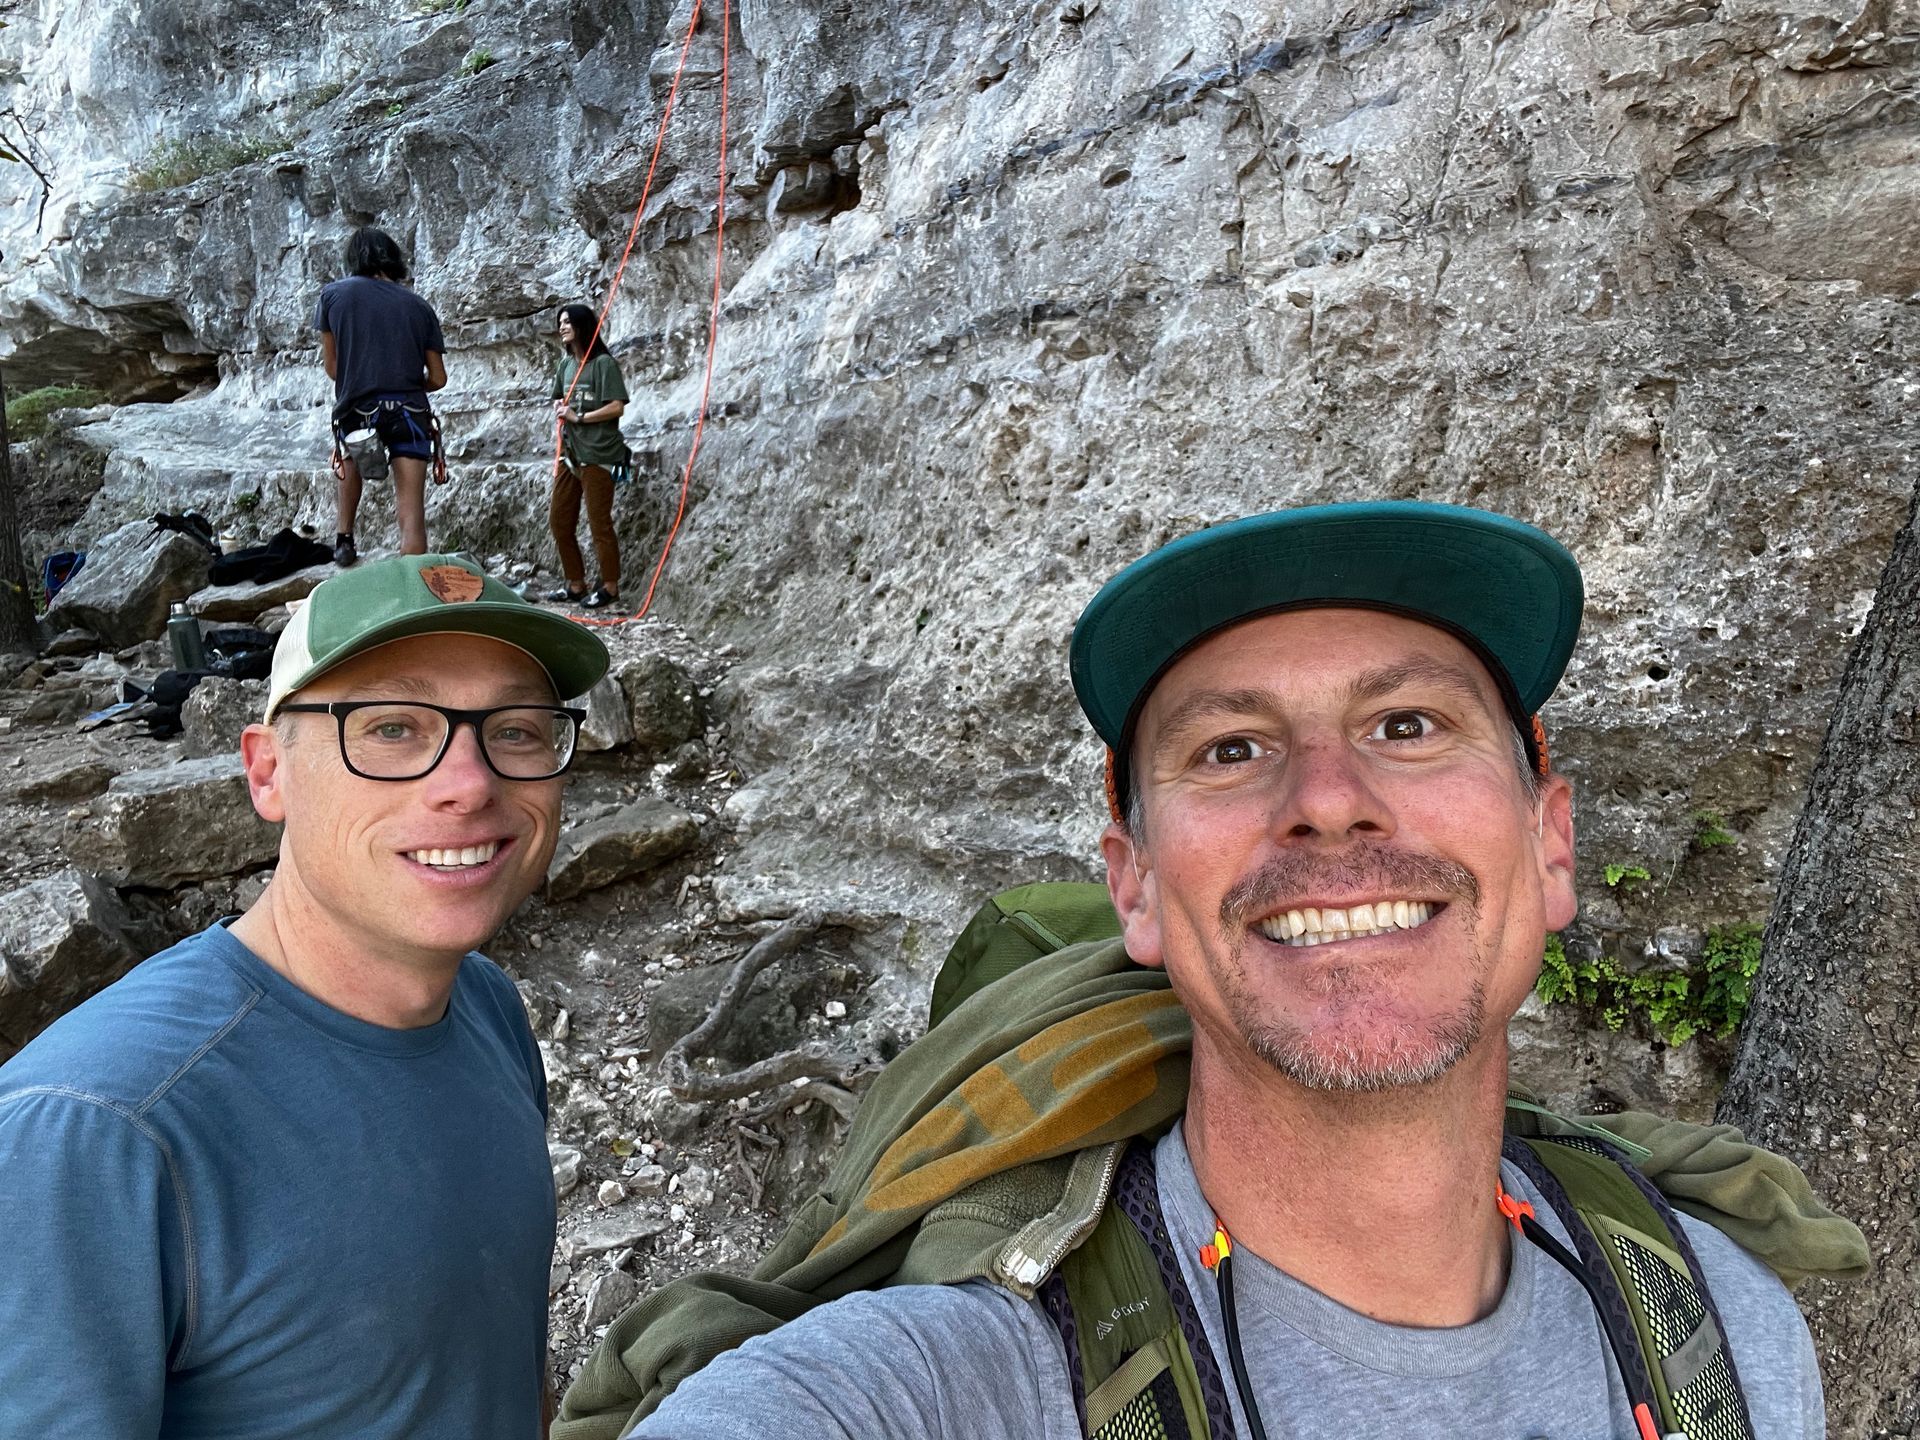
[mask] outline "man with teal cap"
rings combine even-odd
[[[1099,1251],[1107,1216],[1073,1234],[1097,1254],[1141,1256],[1154,1284],[1115,1258],[1057,1279],[1041,1277],[1071,1246],[1025,1273],[944,1286],[904,1284],[832,1301],[715,1359],[679,1384],[632,1434],[750,1440],[770,1432],[790,1437],[1340,1436],[1663,1439],[1675,1413],[1695,1440],[1824,1435],[1820,1381],[1805,1325],[1780,1281],[1712,1225],[1677,1216],[1659,1258],[1641,1240],[1607,1229],[1615,1206],[1652,1215],[1645,1182],[1575,1139],[1555,1163],[1591,1179],[1596,1217],[1571,1225],[1559,1174],[1503,1129],[1510,1102],[1506,1024],[1534,986],[1545,938],[1574,917],[1574,843],[1569,784],[1550,767],[1536,718],[1572,654],[1582,605],[1579,568],[1556,541],[1507,517],[1411,501],[1300,508],[1217,526],[1161,548],[1111,579],[1087,607],[1072,636],[1072,679],[1095,730],[1111,749],[1109,800],[1114,815],[1101,843],[1127,957],[1162,970],[1191,1021],[1191,1068],[1184,1115],[1120,1162],[1108,1202],[1138,1234],[1137,1248]],[[1136,1349],[1103,1379],[1088,1373],[1100,1341],[1138,1311],[1171,1300],[1181,1339]],[[976,1109],[1008,1083],[976,1089]],[[1618,1255],[1636,1271],[1600,1274]]]
[[[367,564],[322,583],[297,613],[277,646],[265,716],[240,737],[246,780],[258,814],[285,827],[273,879],[249,911],[164,951],[48,1028],[0,1071],[0,1333],[0,1435],[519,1440],[544,1432],[547,1279],[555,1228],[543,1066],[514,984],[476,951],[545,876],[582,713],[566,705],[601,679],[609,657],[593,635],[528,603],[460,555],[414,555]]]

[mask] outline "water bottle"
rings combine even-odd
[[[207,660],[198,619],[188,613],[184,602],[172,602],[166,628],[175,671],[203,671],[207,669]]]

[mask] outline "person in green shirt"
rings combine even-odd
[[[564,353],[555,370],[551,391],[558,423],[562,426],[561,460],[555,474],[549,512],[550,529],[559,553],[565,583],[544,597],[553,602],[575,601],[592,610],[615,604],[619,599],[620,561],[612,514],[613,471],[630,458],[618,425],[628,397],[619,368],[596,331],[596,313],[584,304],[569,304],[560,310],[558,330]],[[589,591],[577,535],[580,506],[584,497],[599,579]]]

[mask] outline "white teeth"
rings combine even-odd
[[[1432,903],[1401,900],[1383,900],[1370,904],[1359,904],[1346,909],[1330,908],[1323,910],[1308,908],[1283,912],[1260,922],[1259,928],[1268,938],[1302,948],[1377,934],[1396,929],[1415,929],[1433,917],[1436,908]]]
[[[420,864],[442,869],[457,869],[483,864],[491,860],[499,849],[499,842],[488,842],[481,845],[458,848],[431,848],[406,852],[408,858]]]

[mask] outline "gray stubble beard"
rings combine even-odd
[[[1376,1046],[1318,1044],[1303,1026],[1275,1023],[1266,1017],[1247,983],[1242,963],[1248,922],[1282,895],[1308,892],[1317,883],[1334,888],[1447,894],[1465,910],[1469,935],[1477,930],[1480,895],[1478,881],[1462,866],[1434,858],[1367,846],[1334,860],[1304,855],[1281,857],[1232,889],[1221,901],[1220,919],[1231,965],[1221,987],[1233,1022],[1252,1054],[1303,1089],[1330,1094],[1375,1094],[1426,1085],[1441,1077],[1471,1051],[1485,1033],[1486,989],[1477,977],[1457,1012],[1389,1037],[1384,1057]],[[1324,977],[1330,990],[1359,991],[1365,978],[1357,971],[1333,970]]]

